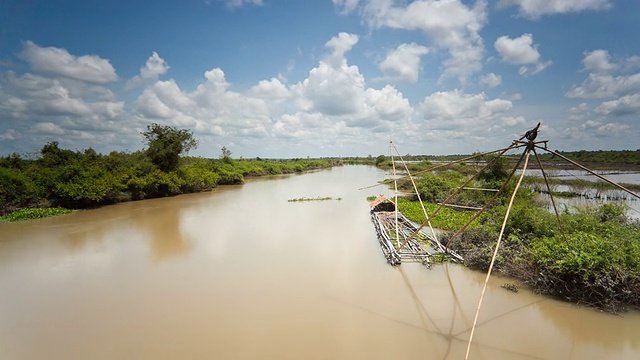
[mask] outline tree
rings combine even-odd
[[[220,157],[225,163],[230,164],[234,161],[232,160],[231,156],[232,152],[224,146],[221,149],[221,153]]]
[[[197,148],[198,142],[193,136],[192,132],[184,129],[178,129],[174,127],[164,126],[155,123],[147,126],[147,131],[142,133],[148,146],[145,152],[153,164],[157,166],[161,171],[169,172],[178,168],[180,155],[184,154],[193,149]]]
[[[221,159],[230,158],[232,153],[231,151],[224,146],[221,149],[221,153],[220,157]]]

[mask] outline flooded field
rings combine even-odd
[[[358,191],[384,178],[384,173],[372,167],[347,166],[308,174],[251,180],[243,186],[223,187],[213,192],[120,204],[58,217],[0,225],[0,359],[341,359],[463,359],[485,274],[450,263],[428,269],[418,264],[388,267],[379,246],[365,197],[388,191],[379,187]],[[640,350],[640,313],[632,312],[617,316],[579,307],[532,294],[525,289],[515,294],[499,286],[512,280],[492,276],[471,347],[471,359],[636,359]],[[287,202],[302,198],[333,197],[326,201]]]

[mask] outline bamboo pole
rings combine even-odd
[[[568,240],[565,233],[562,223],[560,219],[558,210],[556,205],[555,200],[550,187],[547,176],[537,153],[534,146],[532,149],[544,179],[554,210],[559,226],[567,247],[569,246]]]
[[[449,246],[465,229],[478,217],[494,202],[510,181],[518,167],[522,161],[525,156],[526,150],[521,156],[509,175],[503,184],[489,201],[485,205],[481,210],[480,210],[459,229],[449,240],[445,246]]]
[[[479,157],[495,153],[501,152],[505,152],[509,150],[516,149],[527,145],[523,143],[514,142],[513,144],[505,148],[495,150],[477,154],[461,159],[434,166],[430,168],[414,173],[416,175],[435,170],[444,167],[470,160]]]
[[[639,195],[624,187],[598,174],[576,162],[562,155],[557,152],[541,146],[536,145],[534,146],[551,153],[567,161],[583,170],[588,172],[602,180],[622,190],[639,199],[640,199],[640,195]]]
[[[475,316],[469,339],[465,357],[465,360],[468,360],[471,345],[483,299],[486,289],[497,255],[504,232],[511,208],[516,195],[525,173],[529,158],[530,152],[528,147],[525,151],[526,156],[522,172],[510,199],[510,201],[505,214],[503,222],[492,258],[490,264],[484,283]]]
[[[430,221],[430,216],[428,215],[414,180],[407,166],[399,152],[396,146],[392,144],[395,150],[403,164],[409,178],[413,186],[415,192],[420,204],[427,223],[430,229],[432,236],[440,251],[444,251],[444,248],[437,238],[435,231]],[[398,250],[401,250],[404,245],[409,241],[405,240],[402,246],[401,244]]]
[[[450,200],[456,195],[468,184],[476,178],[483,170],[487,168],[507,151],[513,148],[509,147],[500,150],[501,152],[498,156],[490,161],[481,169],[477,172],[464,183],[444,200],[434,211],[431,216],[434,217],[447,203]],[[427,218],[427,221],[423,222],[413,235],[408,238],[411,239],[426,225],[429,218]],[[451,240],[451,239],[443,246],[447,247]],[[496,194],[496,198],[499,192],[499,190]],[[400,247],[404,246],[404,242]],[[485,210],[483,208],[481,211]]]
[[[392,164],[393,171],[394,187],[394,194],[395,216],[395,223],[396,241],[396,245],[399,246],[400,242],[399,238],[398,221],[398,204],[397,206],[398,200],[398,196],[397,183],[396,174],[395,163],[392,150],[393,143],[394,142],[390,141],[390,149],[389,147],[390,156]]]

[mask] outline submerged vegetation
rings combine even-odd
[[[640,308],[640,221],[627,218],[624,205],[606,204],[598,207],[566,210],[557,216],[547,211],[531,187],[521,187],[511,209],[493,271],[518,279],[519,285],[529,286],[536,292],[613,312]],[[433,226],[441,230],[440,240],[462,255],[468,267],[484,271],[488,270],[507,208],[509,198],[515,187],[515,178],[508,182],[493,204],[458,235],[458,231],[496,194],[495,190],[505,183],[511,164],[497,162],[457,194],[446,201],[455,208],[443,207],[430,220]],[[429,216],[479,168],[471,165],[456,165],[435,171],[418,172],[414,179],[419,194]],[[399,199],[398,208],[407,218],[421,224],[425,219],[418,197],[414,195]],[[406,179],[398,183],[401,190],[413,192],[413,185]],[[528,179],[529,183],[536,183],[535,179]]]
[[[244,159],[232,159],[230,151],[223,146],[220,158],[212,159],[185,156],[186,152],[198,145],[189,131],[153,124],[142,134],[147,145],[144,150],[128,153],[115,151],[106,155],[100,154],[90,148],[82,151],[62,149],[56,141],[46,144],[36,156],[24,156],[15,153],[0,159],[0,216],[21,209],[59,207],[70,209],[81,209],[132,200],[137,200],[211,190],[219,185],[244,183],[246,177],[294,173],[333,166],[339,162],[331,159],[296,159],[290,160]]]

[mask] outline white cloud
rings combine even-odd
[[[634,93],[640,92],[640,73],[629,75],[614,76],[607,74],[602,74],[590,73],[586,79],[578,86],[574,85],[565,95],[571,98],[604,98],[628,95]]]
[[[264,5],[262,0],[223,0],[228,8],[238,8],[243,6],[247,4],[252,5],[260,6]]]
[[[352,49],[356,45],[359,40],[358,35],[343,32],[339,32],[338,36],[334,37],[325,43],[325,46],[333,50],[333,52],[328,59],[330,64],[336,67],[340,67],[344,61],[344,57],[345,53]]]
[[[527,18],[536,19],[544,15],[548,15],[566,13],[579,12],[587,10],[602,10],[609,9],[612,5],[610,0],[500,0],[500,6],[519,6],[519,14]]]
[[[519,125],[525,125],[526,123],[526,119],[522,116],[513,117],[511,116],[507,116],[502,118],[502,121],[505,126],[511,127]]]
[[[60,135],[65,133],[65,132],[59,125],[49,122],[45,122],[47,123],[39,123],[35,125],[34,130],[35,132],[43,134],[52,135]]]
[[[487,2],[483,0],[478,0],[473,7],[469,7],[458,0],[439,1],[431,0],[418,0],[408,3],[391,0],[371,0],[363,1],[362,10],[363,17],[366,23],[375,28],[387,27],[396,29],[413,30],[421,31],[433,42],[436,47],[446,49],[450,56],[443,62],[444,68],[442,78],[455,77],[464,83],[471,74],[481,71],[484,48],[482,39],[479,32],[486,23],[487,19]]]
[[[601,115],[607,115],[611,114],[616,115],[622,115],[640,113],[640,93],[624,96],[616,100],[607,101],[600,104],[595,110],[595,112]]]
[[[512,101],[501,99],[491,99],[490,101],[484,93],[472,94],[466,94],[456,89],[457,90],[442,92],[437,92],[425,98],[420,107],[424,118],[428,123],[430,129],[453,129],[458,128],[467,130],[474,129],[484,129],[498,120],[497,116],[504,113],[512,108]]]
[[[147,60],[145,66],[140,69],[140,74],[136,76],[129,80],[125,86],[128,89],[151,83],[158,80],[159,76],[165,74],[169,70],[169,66],[164,59],[163,59],[154,51],[151,56]]]
[[[540,59],[540,55],[537,49],[538,46],[533,44],[533,39],[532,35],[527,33],[517,38],[512,39],[507,36],[500,36],[494,44],[495,49],[497,50],[504,62],[516,65],[524,65],[519,68],[519,74],[522,75],[535,74],[542,71],[551,64],[551,61],[543,62]]]
[[[540,55],[536,46],[533,45],[533,38],[531,34],[525,34],[517,38],[512,39],[507,36],[500,36],[495,42],[494,46],[501,56],[503,61],[512,64],[530,64],[538,62]]]
[[[272,100],[272,101],[283,100],[289,97],[290,93],[286,86],[277,78],[272,78],[269,80],[261,80],[249,90],[249,95],[253,96],[253,97]]]
[[[616,64],[612,64],[609,60],[609,53],[605,50],[599,49],[591,52],[585,53],[585,57],[582,61],[585,71],[591,71],[597,73],[606,73],[617,68],[619,66]]]
[[[68,77],[73,79],[95,83],[106,83],[116,81],[118,78],[115,70],[108,60],[103,59],[95,55],[86,55],[78,57],[70,54],[66,49],[51,47],[41,47],[30,41],[27,41],[19,56],[29,63],[30,67],[36,71],[54,75]]]
[[[418,79],[420,68],[420,60],[421,56],[428,54],[429,50],[427,47],[419,45],[415,43],[400,44],[397,48],[388,52],[386,57],[379,65],[380,70],[384,73],[387,79],[397,81],[415,83]]]
[[[22,137],[21,136],[15,129],[8,129],[2,134],[0,134],[0,140],[7,141],[14,141]]]
[[[350,13],[357,8],[359,1],[360,0],[332,0],[333,4],[338,8],[342,8],[341,13],[345,14],[349,14]]]
[[[487,88],[493,88],[498,86],[502,83],[502,79],[500,75],[496,75],[495,73],[490,73],[480,77],[480,85],[481,85]]]
[[[599,49],[590,52],[586,52],[582,61],[585,71],[590,71],[586,79],[579,85],[574,85],[565,95],[571,98],[608,98],[621,97],[640,93],[640,73],[630,74],[625,72],[631,70],[636,66],[633,65],[638,57],[636,56],[620,59],[619,62],[611,62],[609,54],[606,50]],[[606,106],[600,109],[605,112]]]

